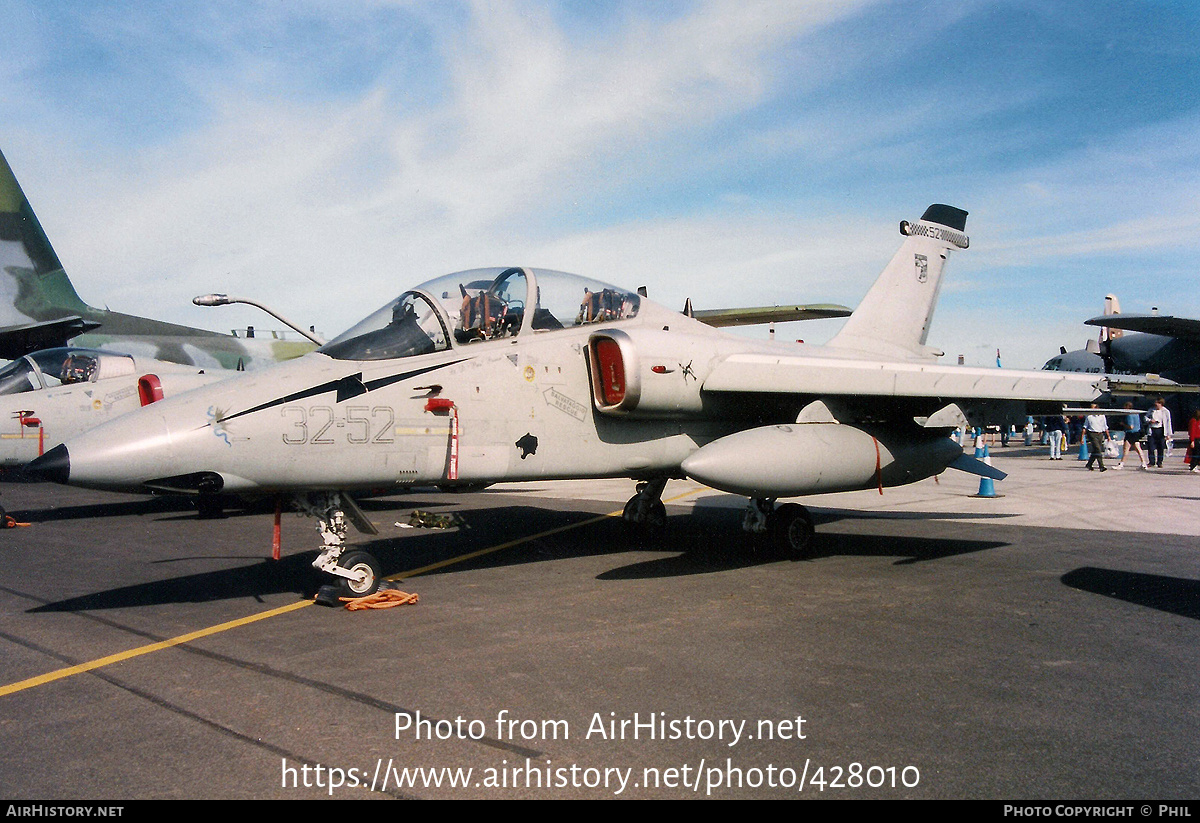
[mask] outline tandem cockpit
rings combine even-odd
[[[92,349],[67,347],[42,350],[19,358],[0,369],[0,396],[54,388],[78,383],[95,382],[109,378],[133,374],[136,367],[133,358],[127,355]]]
[[[420,284],[317,350],[330,357],[346,360],[376,360],[409,357],[487,341],[635,318],[646,303],[638,293],[631,292],[580,276],[551,270],[520,268],[469,270],[448,275]]]

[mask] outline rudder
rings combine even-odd
[[[905,358],[938,356],[941,352],[925,345],[940,289],[945,262],[949,251],[968,248],[969,240],[965,233],[966,211],[942,203],[929,206],[916,224],[901,221],[900,231],[907,238],[840,331],[827,345],[880,355]]]
[[[84,314],[90,309],[78,296],[24,194],[5,157],[0,152],[0,328]]]

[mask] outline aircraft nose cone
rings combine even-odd
[[[64,484],[68,482],[70,471],[70,459],[66,445],[59,445],[27,464],[24,471],[27,475],[39,480],[46,480]]]

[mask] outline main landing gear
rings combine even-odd
[[[637,483],[636,493],[624,506],[622,518],[630,527],[642,536],[653,537],[662,533],[666,525],[666,517],[665,506],[661,499],[666,483],[666,478]]]
[[[360,550],[345,552],[347,528],[345,506],[342,496],[337,492],[298,496],[298,501],[305,512],[318,518],[318,529],[324,543],[324,548],[313,563],[313,567],[337,577],[344,596],[353,597],[362,597],[375,593],[382,579],[381,570],[378,560],[368,552]],[[354,506],[353,502],[349,501],[347,506]]]
[[[776,507],[774,498],[752,498],[747,507],[742,523],[743,530],[753,535],[764,535],[772,547],[783,556],[801,560],[810,555],[815,533],[814,524],[810,513],[805,507],[794,503],[786,503]]]
[[[803,505],[788,503],[776,506],[776,498],[751,498],[743,518],[742,529],[752,535],[765,538],[766,543],[778,556],[802,560],[810,555],[815,535],[814,522],[810,513]],[[640,537],[653,538],[661,535],[666,526],[666,512],[661,497],[666,485],[666,479],[639,482],[636,494],[624,505],[622,520]]]

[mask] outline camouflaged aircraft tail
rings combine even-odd
[[[4,156],[0,152],[0,359],[10,360],[36,350],[66,345],[69,340],[78,345],[104,347],[163,360],[191,365],[236,368],[253,363],[268,363],[299,356],[314,348],[308,341],[276,340],[242,340],[231,335],[95,308],[80,299]]]
[[[3,300],[0,304],[0,327],[57,319],[70,314],[78,315],[89,308],[79,297],[66,275],[58,258],[29,204],[4,156],[0,152],[0,266],[4,274],[0,284]]]

